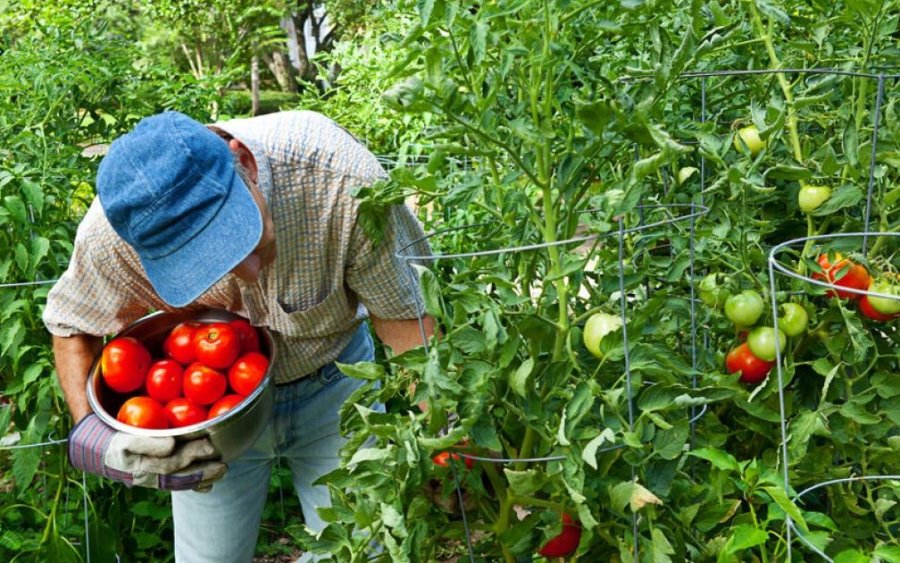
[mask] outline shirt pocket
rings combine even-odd
[[[304,338],[325,337],[340,333],[346,329],[345,325],[349,316],[349,305],[346,293],[341,290],[333,290],[319,302],[305,308],[301,305],[297,305],[278,299],[277,317],[274,321],[275,328],[281,333],[295,337]]]

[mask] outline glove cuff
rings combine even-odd
[[[91,413],[78,422],[74,428],[70,431],[68,443],[68,455],[71,466],[86,472],[107,476],[107,469],[104,463],[104,457],[110,442],[116,433],[114,429],[107,425],[95,414]]]

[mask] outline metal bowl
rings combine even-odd
[[[261,351],[269,357],[269,367],[260,385],[239,405],[214,419],[183,427],[166,429],[143,429],[120,423],[114,414],[129,396],[110,390],[104,383],[100,373],[100,354],[96,357],[89,373],[87,385],[88,401],[93,411],[108,425],[121,432],[138,436],[173,437],[180,441],[186,441],[207,436],[225,461],[233,460],[254,443],[271,417],[274,401],[271,367],[275,360],[275,347],[272,338],[265,329],[256,326],[260,339]],[[221,309],[208,309],[199,311],[157,312],[141,318],[115,336],[132,336],[144,344],[154,358],[163,358],[162,345],[169,331],[181,322],[228,322],[242,317]]]

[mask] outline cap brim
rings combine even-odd
[[[141,259],[149,280],[161,298],[172,307],[182,307],[192,303],[245,259],[257,247],[262,235],[263,223],[260,209],[247,187],[238,175],[234,174],[231,187],[225,201],[212,221],[189,242],[171,254],[155,259]]]

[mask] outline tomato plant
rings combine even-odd
[[[729,296],[725,301],[724,308],[725,316],[730,320],[738,327],[749,327],[754,325],[762,315],[764,304],[761,296],[755,290],[745,290],[737,294]]]
[[[184,370],[180,363],[171,359],[155,361],[150,367],[147,373],[145,388],[147,395],[163,404],[182,395],[183,374]]]
[[[188,365],[196,360],[196,355],[193,342],[194,337],[197,331],[203,324],[195,322],[184,322],[176,325],[169,333],[164,341],[163,346],[164,352],[171,358],[175,360],[184,366]]]
[[[194,350],[197,361],[209,367],[216,369],[226,369],[236,360],[241,351],[241,343],[240,336],[229,323],[220,322],[206,323],[198,328],[193,339]]]
[[[730,373],[740,373],[740,382],[751,384],[755,384],[759,383],[765,379],[776,363],[764,360],[754,355],[749,346],[745,341],[731,350],[726,356],[726,370]]]
[[[143,386],[152,361],[151,354],[137,339],[130,337],[119,337],[112,340],[105,345],[102,352],[100,366],[104,381],[109,388],[120,393],[128,393],[139,389]]]
[[[127,399],[121,406],[117,414],[117,420],[128,425],[146,429],[164,429],[169,427],[166,411],[162,404],[152,398],[145,396],[137,396]]]
[[[210,405],[223,396],[228,386],[226,377],[221,372],[195,361],[184,370],[183,391],[185,397],[200,405]]]
[[[227,376],[229,384],[234,393],[245,396],[249,395],[257,388],[264,378],[269,365],[269,361],[267,357],[261,353],[257,352],[249,352],[239,357],[229,368]]]
[[[174,428],[192,425],[205,421],[207,418],[207,409],[200,405],[184,397],[179,397],[171,400],[165,405],[165,413],[170,426]]]

